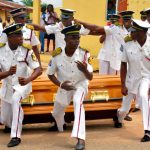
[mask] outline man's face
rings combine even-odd
[[[124,21],[123,19],[123,24],[126,28],[130,28],[131,26],[132,20],[130,19],[125,19]]]
[[[23,43],[23,36],[22,32],[17,32],[19,33],[14,33],[8,36],[8,40],[12,43],[15,43],[16,45],[21,46]]]
[[[66,45],[71,48],[73,49],[77,49],[78,46],[80,41],[80,35],[78,34],[74,35],[66,35],[65,37]]]
[[[13,18],[15,22],[16,23],[20,23],[25,24],[26,22],[26,17],[25,16],[19,17],[17,17],[17,16]]]
[[[50,4],[47,8],[48,13],[49,12],[52,12],[53,10],[53,8]]]
[[[65,27],[72,25],[72,22],[74,18],[72,17],[71,17],[67,19],[63,19],[62,17],[61,21]]]
[[[146,20],[146,16],[141,16],[141,20],[144,21]]]
[[[150,24],[150,14],[147,14],[147,20]]]

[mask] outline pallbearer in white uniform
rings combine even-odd
[[[1,44],[0,51],[1,51],[0,60],[0,78],[2,81],[2,85],[0,93],[1,101],[1,123],[10,128],[11,128],[11,139],[7,146],[12,147],[17,145],[21,142],[21,138],[22,124],[24,114],[21,105],[21,100],[25,98],[30,94],[32,87],[31,81],[38,77],[40,73],[40,66],[37,60],[33,59],[37,57],[35,57],[33,51],[28,48],[28,46],[23,44],[23,34],[21,30],[22,30],[23,25],[21,24],[14,24],[3,31],[7,36],[8,42]],[[32,69],[33,71],[32,75],[29,76],[28,72],[28,68]]]
[[[111,53],[110,56],[111,56],[109,61],[110,65],[111,68],[117,72],[118,71],[120,71],[121,59],[122,52],[120,48],[124,43],[124,39],[122,33],[121,35],[122,31],[118,23],[116,26],[115,24],[113,24],[109,26],[100,26],[93,24],[87,23],[79,20],[75,20],[76,22],[81,24],[86,28],[90,30],[90,35],[103,35],[105,34],[106,36],[111,35],[112,39],[112,42],[110,44],[110,48],[113,50],[109,52]],[[93,33],[95,34],[91,34],[91,32]],[[116,13],[115,15],[117,15]],[[102,60],[102,57],[101,58]]]
[[[132,20],[134,12],[129,10],[125,10],[127,11],[123,11],[119,13],[121,15],[122,19],[122,21],[123,25],[121,27],[122,31],[121,34],[123,35],[123,39],[124,38],[128,36],[130,36],[130,32],[128,30],[132,25]]]
[[[118,110],[116,118],[114,118],[114,125],[116,128],[120,128],[122,127],[122,123],[126,115],[128,114],[131,107],[131,104],[134,99],[135,99],[139,102],[138,103],[140,107],[140,102],[138,92],[139,85],[141,80],[141,71],[139,65],[140,67],[140,61],[141,55],[139,51],[134,48],[135,44],[134,38],[135,38],[133,33],[131,33],[131,37],[127,40],[126,38],[126,42],[123,46],[123,51],[122,58],[120,75],[121,77],[122,88],[121,88],[123,96],[122,105]],[[129,29],[130,31],[130,28]]]
[[[141,71],[142,79],[140,83],[139,93],[139,97],[142,102],[142,109],[143,121],[144,131],[145,133],[142,139],[141,138],[141,142],[146,142],[150,141],[150,100],[149,96],[150,78],[150,36],[148,33],[147,35],[147,30],[150,31],[150,24],[148,22],[144,22],[140,21],[139,20],[138,25],[142,27],[143,29],[142,31],[138,33],[138,32],[136,33],[137,41],[137,46],[139,49],[141,54],[140,67]],[[150,14],[150,9],[149,12]]]
[[[122,80],[122,84],[124,88],[122,90],[123,94],[128,94],[128,97],[132,95],[130,94],[134,94],[133,92],[137,92],[137,95],[141,102],[141,106],[143,117],[144,135],[144,136],[141,140],[141,142],[146,142],[150,141],[150,105],[148,97],[149,86],[150,82],[150,38],[147,34],[148,28],[150,28],[150,24],[144,21],[144,22],[140,20],[133,20],[133,25],[129,30],[131,31],[132,35],[134,38],[134,40],[130,42],[126,46],[126,56],[128,56],[125,60],[129,62],[129,65],[133,65],[134,69],[137,68],[134,72],[135,75],[136,73],[136,76],[132,74],[127,74],[126,79],[126,83],[125,80]],[[139,62],[136,63],[134,66],[130,58],[132,57],[134,62],[138,61],[137,60],[137,58]],[[120,115],[118,118],[119,120],[117,121],[121,121]],[[139,78],[136,77],[140,76],[139,77]],[[117,113],[120,114],[120,112]],[[136,71],[138,70],[139,72]],[[140,78],[141,75],[141,80]]]
[[[102,39],[105,35],[105,37],[102,49],[101,49],[99,54],[98,57],[100,60],[100,69],[99,73],[103,75],[104,74],[116,74],[116,70],[112,67],[110,67],[115,65],[110,65],[114,63],[115,62],[111,61],[112,57],[116,58],[117,60],[116,53],[115,55],[114,51],[117,47],[117,43],[115,46],[115,41],[118,41],[119,43],[123,45],[124,43],[122,42],[126,36],[128,36],[131,34],[128,32],[128,28],[131,27],[131,23],[132,21],[131,19],[134,12],[132,11],[123,11],[119,13],[122,16],[123,24],[124,25],[120,26],[119,23],[120,16],[115,14],[110,14],[110,19],[111,25],[105,27],[106,30],[107,31],[107,27],[110,31],[109,27],[110,28],[114,29],[112,28],[116,27],[116,28],[119,32],[114,33],[114,35],[107,32],[106,32],[106,34],[102,36]],[[118,48],[118,52],[121,46],[121,45]],[[119,39],[122,38],[122,40]],[[120,62],[117,63],[120,64]]]
[[[127,11],[123,11],[118,14],[120,14],[122,18],[123,24],[121,27],[122,31],[122,34],[124,38],[125,42],[128,41],[132,40],[131,36],[130,33],[131,35],[130,31],[127,30],[132,26],[132,20],[134,12],[129,10],[125,10]],[[132,111],[138,111],[140,107],[139,104],[140,106],[139,102],[140,103],[138,100],[140,99],[134,98],[135,100],[135,109]],[[125,117],[123,117],[125,120],[130,121],[133,119],[128,115],[124,118]],[[124,102],[127,102],[125,101],[127,100],[123,101],[122,105],[123,107],[125,106]]]
[[[15,23],[22,23],[24,25],[22,31],[23,31],[23,35],[24,43],[28,44],[29,45],[30,45],[34,52],[39,62],[40,62],[40,57],[38,49],[38,44],[39,46],[40,42],[36,35],[35,35],[33,27],[28,25],[27,23],[26,25],[26,17],[27,15],[26,8],[22,7],[24,8],[20,8],[14,9],[11,11],[10,12],[10,13],[12,16]],[[3,33],[1,37],[0,36],[0,41],[1,43],[5,43],[7,42],[7,38],[6,34]]]
[[[88,80],[92,80],[93,76],[93,71],[92,67],[88,62],[90,56],[89,52],[85,51],[78,47],[79,45],[80,38],[79,31],[81,27],[80,25],[73,25],[75,26],[66,27],[66,28],[62,30],[62,34],[66,35],[65,36],[66,47],[64,48],[59,48],[54,51],[52,59],[50,61],[47,71],[48,76],[51,81],[59,87],[57,92],[56,99],[54,103],[53,116],[54,117],[57,124],[57,126],[53,126],[52,129],[56,128],[56,130],[63,131],[64,120],[65,108],[70,104],[71,100],[73,100],[74,110],[74,121],[73,128],[71,136],[77,139],[78,141],[76,145],[76,150],[83,150],[85,147],[85,113],[83,105],[83,102],[84,98],[88,91]]]
[[[100,43],[103,43],[103,45],[98,55],[99,63],[99,74],[102,75],[110,75],[108,74],[116,75],[116,70],[111,67],[111,63],[110,58],[113,57],[114,47],[113,35],[109,34],[105,34],[103,35],[102,35],[100,39]],[[117,27],[119,26],[119,22],[120,16],[115,14],[110,14],[109,16],[111,24],[110,26],[107,26],[104,28],[108,28],[112,26],[117,26]]]

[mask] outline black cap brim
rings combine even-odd
[[[72,16],[62,14],[60,17],[62,18],[60,19],[68,19]]]

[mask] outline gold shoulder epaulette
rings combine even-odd
[[[89,52],[90,51],[85,48],[81,47],[78,48],[81,49],[81,50]]]
[[[5,46],[7,44],[5,43],[0,43],[0,48]]]
[[[125,43],[133,40],[131,36],[129,36],[129,35],[124,38]]]
[[[114,25],[119,26],[120,26],[120,23],[119,22],[115,22]]]
[[[32,46],[28,44],[24,43],[23,42],[22,46],[27,49],[30,50],[32,49]]]
[[[62,49],[60,47],[58,48],[54,51],[53,50],[52,57],[54,57],[58,55],[62,52]]]
[[[34,26],[29,24],[26,24],[26,28],[33,30],[34,30]]]

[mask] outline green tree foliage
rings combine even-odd
[[[47,7],[47,4],[45,3],[41,3],[41,7]]]
[[[32,7],[33,5],[33,0],[21,0],[21,1],[24,5]],[[42,6],[47,7],[47,4],[45,3],[41,3],[41,7],[44,7]],[[12,0],[12,1],[13,1],[14,0]]]
[[[21,0],[21,1],[24,5],[32,7],[33,5],[33,0]]]

